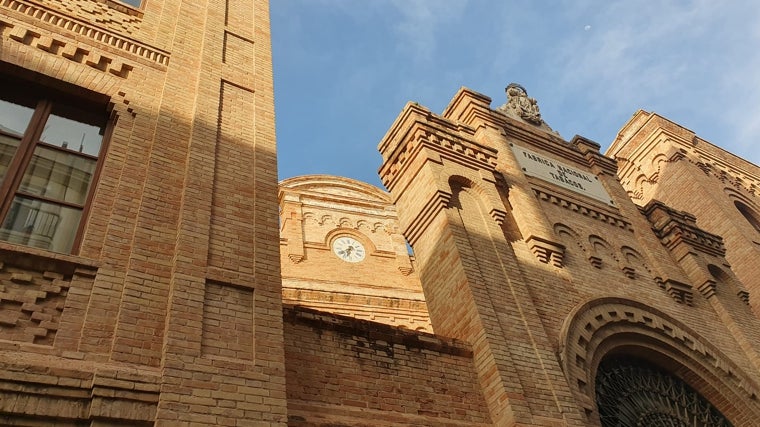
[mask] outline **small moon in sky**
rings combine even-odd
[[[585,31],[589,31],[591,29],[591,25],[585,25],[584,29]]]

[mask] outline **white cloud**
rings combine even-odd
[[[437,1],[419,0],[395,0],[391,3],[401,17],[394,28],[400,49],[406,53],[413,59],[419,61],[426,61],[433,57],[439,49],[438,41],[442,25],[454,20],[461,15],[468,3],[463,0],[441,0]]]
[[[578,19],[578,25],[588,22],[594,31],[574,32],[553,48],[557,94],[566,96],[565,105],[583,98],[586,114],[590,117],[617,115],[627,116],[638,108],[653,109],[677,121],[671,114],[682,114],[689,117],[704,117],[704,121],[683,124],[703,136],[703,132],[714,133],[723,139],[712,142],[728,148],[737,139],[757,141],[760,133],[760,60],[754,50],[760,45],[760,31],[757,26],[760,4],[750,1],[724,3],[704,0],[682,2],[657,2],[631,1],[611,2],[604,5],[567,3],[569,19]],[[712,131],[712,125],[722,125],[717,129]]]

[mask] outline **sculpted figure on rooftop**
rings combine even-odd
[[[498,108],[499,111],[518,116],[528,122],[539,126],[543,123],[537,102],[534,98],[528,96],[526,90],[520,85],[516,83],[510,83],[505,89],[507,96],[507,103]]]

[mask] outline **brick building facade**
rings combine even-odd
[[[0,2],[0,295],[0,423],[7,425],[157,425],[546,426],[643,425],[755,426],[760,418],[760,330],[756,310],[760,170],[657,115],[640,111],[625,125],[605,157],[594,142],[578,136],[567,143],[542,120],[536,102],[518,85],[508,86],[508,103],[492,109],[490,98],[462,88],[441,115],[408,103],[379,145],[383,160],[379,174],[389,192],[350,179],[327,176],[296,177],[277,183],[268,5],[265,0],[75,0],[8,0]]]
[[[2,293],[0,335],[0,414],[3,425],[237,425],[286,422],[285,371],[277,222],[277,181],[268,4],[265,0],[153,0],[124,2],[115,0],[12,0],[0,2],[0,88],[4,174],[0,256]]]

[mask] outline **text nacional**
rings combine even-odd
[[[606,190],[595,176],[589,173],[584,172],[556,160],[550,159],[537,153],[513,144],[511,144],[512,149],[516,157],[518,162],[526,175],[533,176],[604,202],[604,203],[612,205],[611,199]]]

